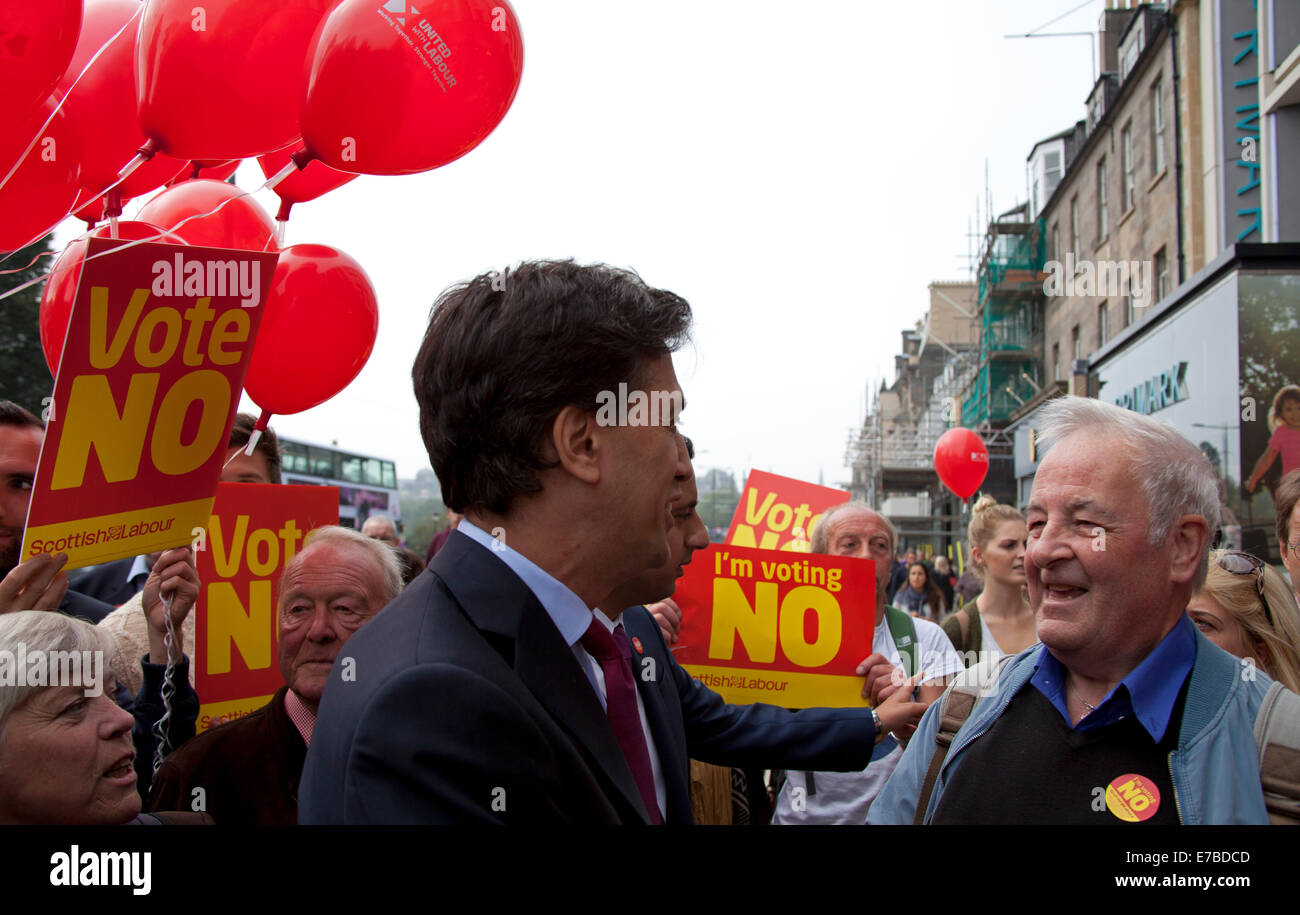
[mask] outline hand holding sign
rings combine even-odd
[[[150,647],[149,662],[156,664],[166,663],[168,653],[165,644],[169,615],[173,631],[178,632],[194,606],[198,596],[200,584],[193,551],[187,546],[163,552],[156,561],[143,589],[142,606],[148,622]],[[179,661],[183,654],[182,640],[177,636],[173,641],[170,655],[172,660]]]
[[[877,706],[890,697],[898,688],[898,681],[895,675],[896,668],[881,654],[877,652],[864,659],[857,669],[857,673],[865,678],[861,696]]]
[[[57,611],[68,589],[68,576],[61,571],[68,558],[65,553],[38,555],[16,566],[0,582],[0,614],[28,610]]]

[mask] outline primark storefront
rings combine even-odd
[[[1300,383],[1300,243],[1236,244],[1150,311],[1146,319],[1129,327],[1091,356],[1087,386],[1092,396],[1165,421],[1202,449],[1222,478],[1223,545],[1243,548],[1276,565],[1280,564],[1272,495],[1284,467],[1300,467],[1300,455],[1272,455],[1268,443],[1277,419],[1272,415],[1275,397],[1282,387]],[[1021,508],[1027,502],[1039,457],[1034,443],[1036,410],[1015,422],[1015,471]]]

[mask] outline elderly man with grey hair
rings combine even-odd
[[[238,720],[214,728],[188,741],[168,758],[154,779],[150,810],[204,810],[218,823],[293,825],[297,820],[297,788],[324,685],[344,643],[398,594],[402,585],[397,559],[385,544],[344,527],[323,527],[310,532],[302,548],[286,566],[281,580],[278,605],[278,641],[280,669],[286,683],[267,705]]]
[[[1040,643],[1007,660],[999,670],[983,664],[958,678],[958,687],[970,680],[974,703],[961,726],[952,718],[942,731],[955,734],[946,750],[938,740],[943,703],[932,706],[869,817],[871,823],[1268,823],[1252,726],[1271,681],[1206,640],[1184,614],[1189,598],[1205,579],[1208,547],[1219,513],[1215,472],[1197,448],[1164,423],[1096,400],[1064,396],[1043,408],[1038,441],[1048,450],[1037,470],[1028,507],[1027,583]]]

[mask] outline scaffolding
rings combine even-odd
[[[978,273],[978,312],[981,324],[979,362],[966,389],[961,408],[961,424],[983,434],[1004,426],[1012,413],[1035,395],[1040,388],[1039,361],[1035,352],[1042,298],[1043,267],[1045,259],[1044,226],[1042,220],[1029,220],[1027,204],[999,216],[987,228]]]

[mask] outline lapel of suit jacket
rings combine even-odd
[[[642,606],[624,611],[621,618],[630,639],[635,638],[632,661],[636,683],[644,704],[647,718],[655,743],[665,784],[669,823],[693,823],[689,790],[689,763],[680,702],[674,706],[671,697],[664,695],[663,680],[672,677],[672,661],[659,633],[657,624]],[[646,656],[654,661],[654,677],[647,677],[643,661]],[[635,650],[637,642],[641,645],[642,652]]]
[[[540,602],[523,581],[498,557],[460,532],[453,532],[430,565],[477,628],[513,640],[513,665],[516,675],[552,716],[581,745],[643,823],[649,819],[634,778],[591,683]]]

